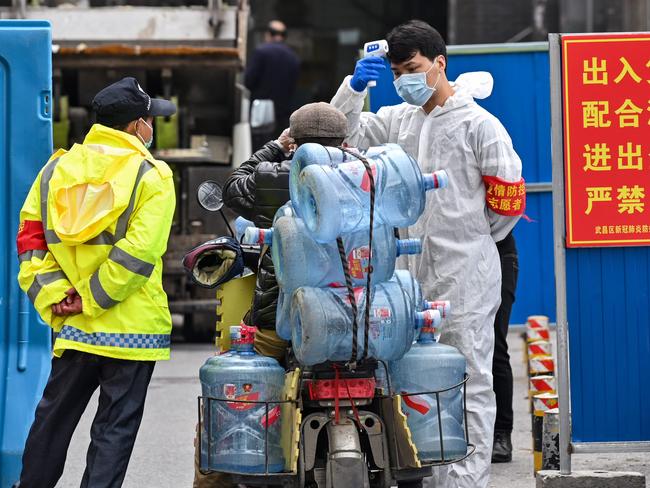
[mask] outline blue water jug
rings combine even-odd
[[[235,219],[235,236],[238,241],[242,241],[245,234],[246,229],[250,227],[254,227],[254,223],[248,220],[241,216],[240,216]]]
[[[293,156],[290,174],[290,195],[292,199],[297,195],[298,183],[298,176],[305,167],[313,164],[320,165],[336,166],[341,163],[360,160],[351,153],[358,154],[365,158],[372,158],[378,155],[394,149],[400,149],[399,145],[393,143],[370,147],[366,150],[350,149],[349,152],[333,147],[329,147],[314,143],[307,143],[300,146]],[[300,214],[296,211],[296,215],[300,217]]]
[[[287,216],[295,216],[295,210],[293,206],[291,201],[289,200],[277,210],[275,216],[274,214],[273,225],[280,217]]]
[[[309,164],[297,175],[296,194],[292,196],[292,204],[315,239],[320,242],[329,242],[335,240],[337,236],[368,228],[369,224],[371,183],[362,161],[351,161],[334,166]],[[375,221],[393,227],[406,227],[415,223],[424,210],[426,191],[447,186],[448,180],[447,173],[443,170],[427,174],[422,174],[415,160],[409,156],[400,147],[395,147],[374,157],[370,161],[376,189],[375,198]]]
[[[287,294],[282,288],[279,288],[278,298],[276,312],[276,319],[275,323],[277,335],[281,338],[288,341],[291,341],[291,325],[290,321],[291,301],[291,293]]]
[[[421,287],[408,271],[404,270],[396,270],[390,281],[399,283],[403,290],[412,301],[412,305],[416,311],[429,310],[437,310],[440,314],[441,318],[445,318],[450,310],[450,301],[428,301],[422,299]],[[290,320],[291,298],[291,293],[287,293],[280,287],[276,313],[276,332],[278,336],[285,340],[291,340],[291,325]]]
[[[253,222],[240,216],[235,219],[235,234],[237,240],[245,244],[264,244],[265,238],[263,233],[269,229],[261,229],[257,228]],[[290,201],[287,202],[276,211],[273,222],[282,216],[290,216],[294,215],[294,211]],[[256,238],[254,241],[250,238],[246,238],[246,232],[249,228],[260,229],[262,231],[255,234]]]
[[[281,426],[281,404],[268,403],[268,410],[265,404],[252,402],[281,402],[284,382],[284,370],[275,359],[256,354],[253,349],[255,328],[246,326],[233,326],[231,330],[231,352],[208,359],[199,371],[203,396],[220,399],[224,401],[204,401],[201,450],[202,466],[217,471],[251,473],[262,473],[266,471],[266,449],[268,453],[268,472],[281,472],[284,468],[283,452],[280,444]]]
[[[436,395],[424,394],[409,396],[402,396],[402,408],[407,417],[407,422],[410,429],[413,441],[417,447],[420,459],[424,461],[442,461],[442,449],[444,446],[444,460],[458,459],[466,455],[467,449],[464,420],[462,392],[460,387],[439,394],[442,426],[442,444],[440,438],[440,431]],[[404,357],[389,364],[389,370],[392,387],[396,393],[417,393],[439,391],[457,385],[463,381],[466,368],[466,359],[455,347],[438,343],[434,338],[432,327],[423,327],[417,342]]]
[[[446,317],[450,310],[450,301],[431,301],[423,300],[422,295],[421,288],[419,284],[407,270],[396,270],[390,281],[399,283],[403,290],[410,298],[413,306],[416,311],[429,310],[438,310],[442,318]],[[287,293],[280,287],[276,312],[276,332],[278,336],[285,340],[291,340],[291,325],[290,320],[291,298],[291,293]]]
[[[287,294],[301,286],[321,287],[326,286],[345,286],[345,277],[337,242],[319,243],[313,239],[300,218],[283,216],[277,219],[271,229],[247,228],[243,242],[250,244],[265,244],[270,245],[277,281]],[[396,258],[406,254],[416,254],[422,251],[420,239],[396,239],[392,227],[381,225],[374,228],[373,237],[372,260],[370,260],[369,235],[367,229],[342,236],[350,275],[355,286],[365,284],[369,265],[372,264],[373,274],[372,279],[376,282],[388,281],[392,277]]]
[[[346,288],[323,288],[303,287],[296,289],[291,298],[290,323],[294,353],[301,364],[313,365],[329,361],[346,361],[351,358],[352,346],[352,309]],[[397,282],[386,282],[375,285],[372,290],[368,352],[368,357],[387,361],[401,358],[411,347],[417,328],[427,325],[432,325],[440,322],[440,315],[437,310],[417,311],[413,308],[412,301]],[[364,350],[364,315],[366,299],[365,288],[355,288],[355,296],[358,307],[358,356],[362,357]]]
[[[414,306],[418,311],[425,310],[438,310],[440,313],[443,319],[447,317],[451,310],[450,300],[439,300],[435,301],[425,300],[422,293],[421,287],[418,281],[413,277],[409,271],[397,269],[390,281],[395,281],[399,283],[407,294],[413,301]]]

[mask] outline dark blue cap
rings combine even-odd
[[[127,77],[110,85],[99,92],[93,99],[92,106],[97,115],[97,122],[110,127],[125,124],[143,117],[170,116],[176,112],[176,106],[170,101],[162,99],[152,99],[140,86],[136,79],[132,77]]]

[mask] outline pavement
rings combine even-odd
[[[513,408],[514,412],[513,451],[513,459],[512,463],[493,464],[489,488],[535,488],[535,479],[533,475],[533,456],[531,430],[531,422],[527,397],[528,383],[526,367],[524,360],[524,342],[521,336],[521,329],[511,330],[508,337],[509,349],[514,378]],[[650,488],[650,453],[632,453],[628,454],[584,454],[572,456],[572,471],[598,470],[625,471],[633,471],[643,473],[646,477],[646,483]],[[556,344],[555,338],[553,334],[551,343]]]
[[[199,368],[214,351],[214,346],[209,344],[181,344],[172,345],[172,360],[157,363],[149,389],[143,418],[123,488],[187,488],[192,487],[194,455],[193,441],[197,416],[197,398],[200,393],[200,384],[198,378]],[[78,488],[84,471],[86,451],[90,441],[89,430],[97,405],[97,392],[92,399],[72,439],[63,476],[56,488]]]
[[[197,411],[197,397],[201,391],[197,371],[214,349],[210,344],[193,344],[175,343],[172,349],[172,361],[158,363],[150,386],[143,420],[123,488],[188,488],[192,486],[193,472],[193,442]],[[513,434],[513,462],[504,464],[493,464],[489,488],[534,488],[532,445],[528,408],[526,371],[523,361],[523,342],[518,331],[513,331],[508,338],[511,352],[511,361],[515,374],[514,398],[515,430]],[[85,465],[85,455],[89,440],[90,425],[97,405],[97,396],[95,394],[75,433],[68,454],[66,468],[57,488],[75,488],[79,486]],[[573,470],[608,470],[637,471],[644,474],[650,487],[650,453],[635,453],[631,454],[594,454],[573,456]]]

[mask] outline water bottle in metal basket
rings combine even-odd
[[[402,409],[406,415],[413,441],[417,447],[420,459],[424,461],[441,461],[444,447],[444,460],[459,459],[466,455],[467,447],[465,432],[462,387],[439,393],[442,429],[442,443],[440,439],[440,428],[436,394],[422,394],[402,397]],[[389,364],[390,377],[394,391],[401,394],[437,391],[449,388],[462,382],[466,369],[466,359],[455,347],[438,343],[434,337],[434,329],[430,327],[423,327],[417,342],[404,357]]]
[[[204,400],[203,419],[201,437],[201,465],[215,471],[251,473],[262,473],[266,471],[266,456],[268,451],[268,472],[281,472],[284,468],[284,458],[280,443],[281,425],[281,406],[278,402],[282,399],[284,380],[284,370],[275,359],[256,354],[253,349],[254,328],[242,325],[231,327],[231,351],[209,359],[199,370],[203,396],[220,399],[225,401]],[[265,404],[252,402],[270,402],[267,409]]]
[[[323,288],[303,287],[296,289],[291,298],[290,323],[294,353],[301,364],[313,365],[329,361],[346,361],[351,358],[353,326],[351,306],[347,288]],[[410,348],[416,333],[416,329],[422,326],[440,323],[440,314],[437,310],[415,311],[411,300],[398,283],[387,282],[375,285],[372,290],[368,351],[368,357],[387,361],[401,358]],[[366,297],[365,288],[356,288],[354,292],[358,306],[357,317],[359,327],[357,332],[358,356],[362,356],[364,352],[364,333]]]

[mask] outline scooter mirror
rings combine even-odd
[[[211,180],[207,180],[200,184],[197,191],[197,198],[200,205],[206,210],[213,212],[221,210],[223,206],[222,193],[222,189],[218,182]]]

